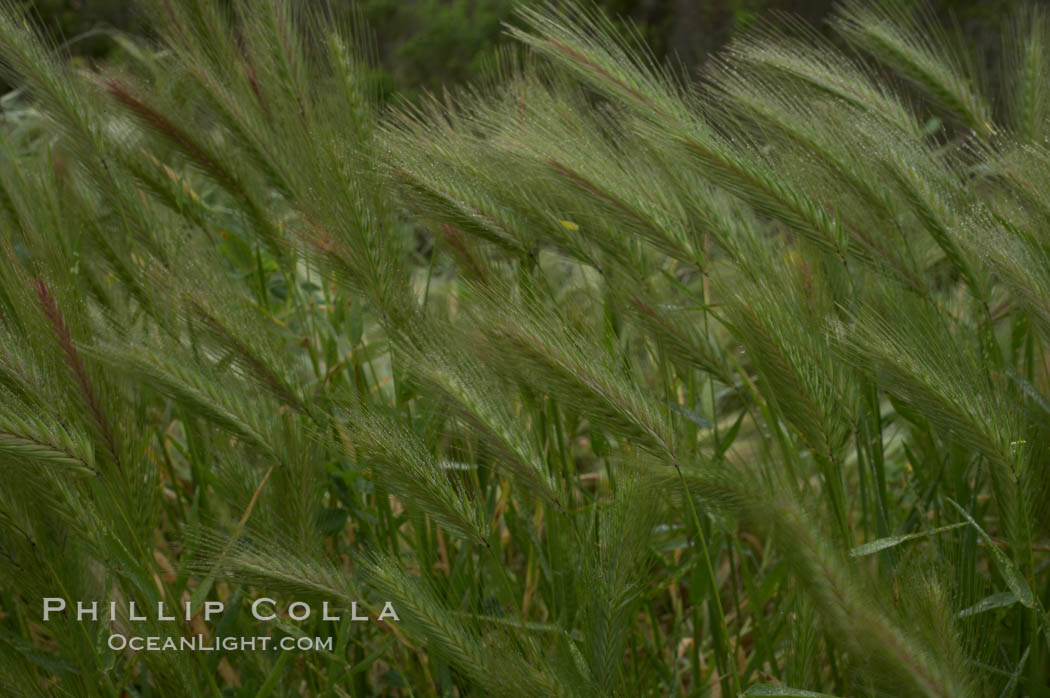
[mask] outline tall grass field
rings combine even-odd
[[[274,0],[140,0],[151,38],[116,35],[122,59],[92,66],[70,60],[36,29],[30,6],[0,1],[0,69],[12,90],[0,104],[0,696],[160,697],[395,696],[1050,697],[1050,14],[1019,4],[992,61],[910,4],[845,1],[821,29],[775,14],[732,42],[695,76],[656,61],[640,39],[588,5],[524,3],[506,29],[513,42],[474,84],[418,98],[379,102],[368,28],[342,5]]]

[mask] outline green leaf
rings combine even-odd
[[[732,445],[739,434],[743,420],[748,413],[750,402],[742,410],[732,426],[716,446],[716,459],[721,459]]]
[[[872,554],[888,548],[894,547],[906,541],[927,537],[947,531],[952,530],[968,525],[966,521],[916,533],[883,537],[855,547],[849,553],[851,557],[860,557]]]
[[[375,651],[349,669],[347,673],[350,675],[360,673],[370,668],[383,654],[387,652],[394,643],[394,639],[390,639]]]
[[[332,536],[337,534],[342,531],[346,523],[349,513],[346,509],[334,507],[321,509],[317,516],[316,523],[319,531],[326,536]]]
[[[1018,601],[1017,597],[1012,591],[996,593],[984,598],[972,606],[959,612],[956,618],[964,618],[979,614],[993,609],[1007,607],[1012,605]]]
[[[1021,604],[1028,608],[1035,608],[1036,602],[1033,593],[1026,579],[1014,564],[998,546],[995,542],[976,522],[965,509],[948,497],[949,502],[975,527],[980,536],[984,539],[996,565],[1005,582]]]
[[[290,659],[295,655],[294,651],[288,650],[283,652],[273,667],[265,682],[254,698],[267,698],[274,690],[277,686],[284,668]]]
[[[704,429],[709,429],[714,426],[712,422],[698,412],[674,403],[670,403],[670,407],[674,410],[693,423]]]

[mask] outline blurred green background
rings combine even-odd
[[[385,93],[410,92],[470,81],[502,39],[502,22],[511,19],[514,6],[534,0],[327,0],[335,5],[356,3],[375,37],[380,60],[380,83]],[[694,71],[708,55],[766,13],[789,12],[818,26],[835,4],[830,0],[597,0],[610,15],[636,24],[659,59],[674,58]],[[117,46],[106,31],[112,28],[140,35],[145,24],[130,0],[36,0],[29,2],[58,43],[66,42],[70,52],[87,60],[97,60],[111,54]],[[956,21],[970,42],[981,45],[984,37],[996,35],[1015,0],[937,0],[925,4],[940,17]]]

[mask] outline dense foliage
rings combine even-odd
[[[1003,37],[998,79],[928,17],[854,1],[839,8],[830,25],[848,51],[785,19],[735,40],[694,85],[665,69],[599,14],[552,6],[519,11],[509,49],[477,87],[380,114],[355,28],[324,12],[300,13],[283,1],[233,3],[147,1],[163,46],[101,73],[78,70],[50,55],[10,4],[0,12],[0,61],[26,101],[7,104],[0,193],[0,684],[18,695],[879,695],[910,696],[1047,695],[1050,586],[1050,369],[1045,348],[1050,328],[1050,24],[1042,11],[1022,8]],[[332,651],[121,652],[106,643],[116,631],[147,635],[333,637]],[[342,619],[258,622],[245,610],[260,596],[331,603]],[[119,601],[121,618],[78,621],[71,611],[42,622],[41,599]],[[130,621],[126,602],[192,604],[192,622]],[[218,599],[230,610],[209,624],[198,610]],[[354,623],[344,612],[356,601],[374,620]],[[375,620],[385,600],[395,605],[401,621]]]
[[[488,58],[506,42],[501,23],[511,20],[515,6],[536,4],[536,0],[292,0],[293,7],[314,7],[325,4],[345,10],[353,8],[361,15],[375,41],[372,77],[381,88],[380,97],[415,95],[424,89],[436,90],[478,79]],[[691,71],[734,36],[754,24],[760,17],[775,12],[789,13],[817,25],[834,7],[831,0],[591,0],[623,28],[634,23],[657,59],[677,61]],[[43,29],[67,52],[83,61],[120,61],[132,46],[127,37],[151,35],[148,13],[139,12],[137,3],[120,0],[33,0],[27,4]],[[994,54],[994,40],[1015,0],[927,0],[940,19],[956,21],[970,42]],[[918,8],[925,0],[900,0]],[[232,0],[220,0],[227,8]]]

